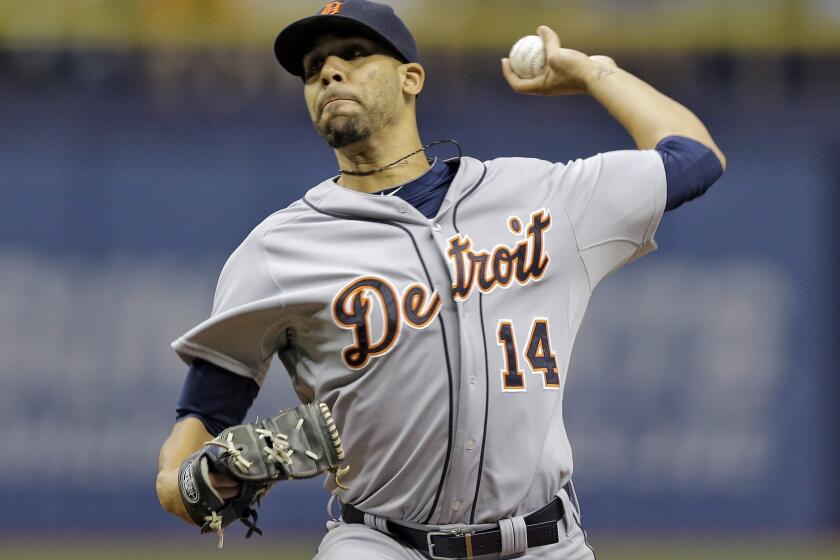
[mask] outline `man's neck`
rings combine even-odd
[[[361,192],[371,193],[406,183],[420,176],[430,168],[418,137],[409,142],[391,144],[379,148],[371,143],[346,149],[336,150],[337,159],[341,170],[365,172],[380,169],[382,170],[368,175],[341,174],[338,182],[344,187]],[[419,149],[419,152],[392,166],[389,165]]]

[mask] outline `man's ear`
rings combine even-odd
[[[402,89],[404,93],[415,96],[419,95],[423,88],[425,77],[425,71],[421,65],[417,63],[408,63],[400,65],[400,71],[402,78]]]

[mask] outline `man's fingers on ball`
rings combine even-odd
[[[501,62],[502,66],[503,74],[510,86],[515,90],[517,90],[522,79],[517,75],[515,73],[512,69],[510,59],[506,58],[502,58]]]
[[[514,86],[516,80],[520,79],[513,71],[511,66],[510,59],[506,58],[502,58],[501,61],[502,66],[503,74],[509,83]]]
[[[519,76],[513,71],[509,58],[503,58],[502,63],[503,73],[507,81],[513,90],[519,93],[526,93],[530,90],[533,79],[526,79]]]
[[[545,44],[546,52],[550,49],[561,48],[561,42],[558,34],[548,26],[543,25],[538,27],[537,32],[543,40]]]

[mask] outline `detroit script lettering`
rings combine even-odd
[[[430,294],[426,286],[415,282],[400,292],[385,278],[370,275],[358,278],[346,285],[333,299],[332,312],[335,325],[353,332],[353,343],[342,350],[342,359],[349,368],[357,370],[366,366],[372,358],[386,354],[396,345],[403,325],[416,329],[424,329],[438,316],[442,305],[441,296],[436,289]],[[474,288],[488,294],[498,287],[508,287],[515,281],[522,286],[543,277],[551,260],[545,245],[545,234],[551,227],[551,216],[544,208],[531,214],[529,225],[523,230],[519,217],[510,217],[506,226],[515,235],[524,235],[524,239],[512,247],[500,244],[491,251],[473,249],[473,242],[469,236],[457,235],[449,239],[448,255],[454,276],[450,297],[455,301],[468,299]],[[382,315],[381,333],[372,334],[371,315],[376,311]]]

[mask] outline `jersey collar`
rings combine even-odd
[[[410,204],[399,197],[362,193],[346,188],[336,183],[333,177],[310,189],[303,198],[310,204],[321,210],[362,219],[405,222],[427,225],[430,220],[424,216]],[[443,219],[461,196],[467,193],[475,187],[484,174],[484,164],[476,159],[465,156],[461,158],[459,167],[435,220]]]

